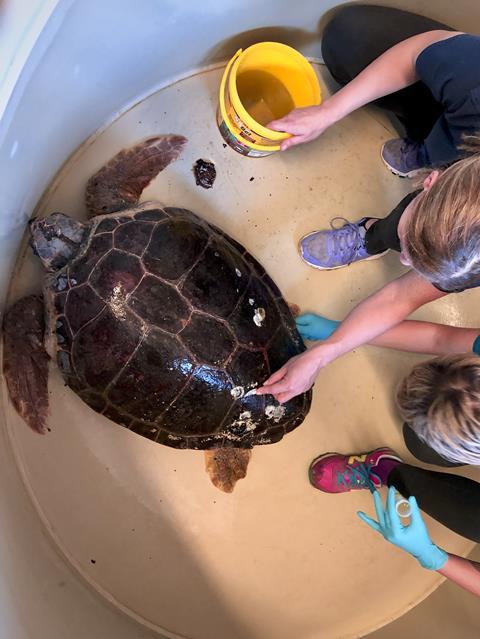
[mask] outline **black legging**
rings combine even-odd
[[[420,191],[418,190],[406,195],[395,208],[384,218],[377,221],[368,228],[365,235],[365,245],[367,252],[371,255],[378,254],[390,249],[400,252],[401,248],[398,233],[398,224],[403,213],[407,206]]]
[[[415,496],[421,509],[438,521],[455,532],[476,542],[480,542],[480,483],[464,477],[415,467],[408,464],[402,463],[394,468],[388,478],[388,484],[393,486],[406,497]],[[403,428],[404,439],[409,450],[418,459],[426,463],[447,467],[462,466],[446,460],[420,440],[411,428],[405,424]]]
[[[339,10],[325,28],[322,41],[322,54],[330,73],[339,84],[345,85],[374,60],[391,47],[409,37],[428,31],[439,29],[452,30],[451,27],[424,17],[395,9],[368,5],[352,5]],[[402,463],[391,472],[387,482],[406,496],[415,495],[421,509],[443,524],[459,534],[480,543],[480,484],[464,477],[422,469]],[[405,127],[407,136],[414,140],[423,140],[431,130],[442,111],[441,105],[435,101],[428,88],[420,81],[413,85],[377,100],[376,104],[393,112]],[[381,252],[388,248],[399,250],[397,227],[400,216],[415,193],[403,199],[388,216],[371,227],[366,236],[367,251],[372,254]],[[455,466],[424,444],[408,426],[404,426],[404,437],[408,448],[420,461],[445,467]]]

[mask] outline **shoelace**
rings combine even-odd
[[[354,260],[358,251],[364,245],[364,239],[357,224],[353,224],[343,217],[337,216],[331,220],[330,225],[335,232],[332,237],[333,241],[335,254],[340,251],[344,257],[345,261],[350,262]],[[342,226],[337,227],[333,224],[337,220],[343,222]]]
[[[346,487],[350,487],[355,484],[369,489],[373,494],[376,489],[372,479],[375,478],[380,484],[381,482],[380,478],[372,470],[372,464],[366,463],[362,463],[355,467],[347,467],[345,471],[337,473],[337,480],[338,484]]]

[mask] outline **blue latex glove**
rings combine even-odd
[[[435,545],[431,540],[415,498],[413,496],[408,499],[411,510],[411,524],[404,527],[396,510],[395,488],[390,487],[384,509],[381,498],[376,489],[373,494],[378,522],[361,512],[357,513],[361,519],[376,531],[383,535],[386,540],[409,553],[418,560],[422,567],[432,570],[438,570],[443,567],[448,559],[447,553]]]
[[[299,316],[296,320],[296,325],[301,337],[305,340],[325,340],[332,334],[341,322],[328,319],[316,314],[308,313]]]

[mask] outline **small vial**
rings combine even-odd
[[[409,518],[411,515],[411,507],[409,501],[402,496],[397,493],[396,498],[396,511],[400,518]]]

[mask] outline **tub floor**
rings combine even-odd
[[[8,426],[17,459],[34,502],[59,549],[94,588],[131,616],[172,636],[206,639],[329,639],[359,637],[401,615],[440,583],[439,575],[420,569],[412,559],[383,541],[355,516],[358,509],[373,513],[371,496],[365,490],[333,497],[311,489],[306,475],[311,458],[325,451],[359,452],[387,444],[411,460],[403,445],[392,396],[397,383],[419,357],[363,347],[327,367],[317,381],[312,409],[304,424],[278,444],[255,448],[247,476],[230,496],[215,490],[204,471],[203,452],[179,451],[151,443],[95,414],[64,386],[56,369],[51,373],[51,431],[44,437],[35,436],[9,408]],[[386,120],[375,111],[363,110],[350,116],[308,146],[258,160],[244,158],[224,146],[215,124],[216,97],[221,71],[212,69],[169,86],[132,108],[71,159],[42,203],[40,214],[59,210],[78,217],[84,216],[83,191],[87,178],[117,151],[150,134],[179,132],[190,139],[182,158],[165,170],[143,194],[143,198],[189,208],[223,228],[261,260],[288,299],[307,311],[317,310],[332,318],[342,318],[352,305],[402,271],[396,255],[332,272],[318,272],[301,263],[295,246],[302,235],[327,224],[335,214],[355,219],[365,214],[384,216],[408,190],[409,184],[389,174],[379,158],[380,145],[393,134]],[[478,309],[470,292],[431,305],[417,316],[452,323],[476,325]],[[40,265],[28,251],[19,263],[11,298],[40,287]],[[473,545],[430,519],[428,527],[434,540],[450,551],[465,555]],[[200,157],[215,161],[218,176],[213,188],[207,191],[195,185],[191,165]]]

